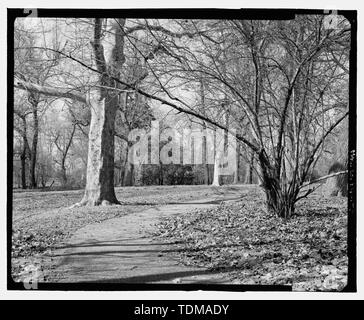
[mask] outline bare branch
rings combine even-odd
[[[43,86],[31,83],[18,80],[14,83],[14,87],[32,92],[36,92],[37,93],[55,97],[72,99],[83,103],[86,103],[86,96],[79,92],[71,92],[70,89],[55,88],[51,87]]]
[[[308,186],[329,178],[340,175],[348,173],[348,171],[346,170],[344,171],[336,172],[325,176],[314,180],[307,183],[301,186],[299,189],[302,189]]]

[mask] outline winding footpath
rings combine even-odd
[[[56,249],[54,256],[58,260],[58,265],[52,273],[51,282],[82,283],[203,283],[229,283],[222,273],[212,273],[203,268],[189,267],[179,264],[172,256],[173,251],[177,250],[176,245],[172,243],[163,243],[153,238],[151,234],[156,230],[156,225],[160,219],[186,213],[198,209],[207,209],[218,205],[223,201],[237,201],[240,197],[241,193],[238,188],[231,188],[227,193],[204,199],[150,208],[143,211],[104,221],[100,223],[89,225],[78,230],[68,241],[65,245]]]

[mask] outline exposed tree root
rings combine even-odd
[[[89,207],[96,206],[106,206],[121,205],[121,203],[120,202],[116,200],[117,201],[112,202],[108,200],[101,200],[103,201],[97,200],[96,201],[94,200],[89,199],[87,200],[83,199],[83,200],[70,206],[69,209],[71,209],[86,206],[91,206]]]

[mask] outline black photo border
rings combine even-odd
[[[54,17],[70,18],[77,17],[81,18],[100,17],[152,18],[167,19],[253,19],[285,20],[294,19],[296,15],[328,14],[327,10],[311,9],[211,9],[206,8],[194,9],[70,9],[56,9],[36,8],[37,17],[49,18]],[[351,40],[349,86],[349,139],[348,150],[349,156],[348,181],[349,185],[348,204],[348,279],[347,285],[342,292],[357,292],[357,236],[356,232],[357,224],[356,180],[357,110],[357,10],[338,10],[337,14],[344,16],[351,23]],[[14,93],[14,22],[16,18],[29,16],[32,9],[14,8],[7,8],[7,145],[7,290],[26,290],[23,283],[14,281],[11,276],[12,219],[13,153],[13,117],[14,103],[13,99]],[[192,291],[196,290],[241,292],[250,291],[292,291],[291,286],[266,285],[237,285],[205,284],[177,284],[101,283],[48,283],[38,283],[38,290],[63,291],[138,291],[153,290]]]

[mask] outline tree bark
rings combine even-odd
[[[65,164],[63,161],[61,167],[62,186],[65,187],[67,184],[67,174]]]
[[[69,99],[81,102],[82,103],[86,103],[86,99],[84,95],[80,93],[75,93],[70,90],[71,89],[54,88],[41,85],[39,85],[28,82],[18,80],[18,81],[15,82],[14,87],[24,90],[32,92],[35,92],[48,96],[60,97]]]
[[[27,188],[26,181],[26,149],[24,145],[23,148],[22,152],[20,156],[21,162],[21,187],[22,189],[26,189]]]
[[[204,175],[204,184],[209,185],[209,170],[207,150],[207,128],[206,123],[204,120],[202,124],[204,135],[202,138],[202,156]],[[202,111],[205,116],[206,116],[205,97],[205,91],[203,79],[201,77],[200,82],[200,89],[201,101]]]
[[[115,98],[107,99],[95,102],[95,107],[92,106],[92,114],[89,141],[89,148],[87,172],[87,181],[85,195],[83,200],[89,205],[97,205],[107,203],[119,203],[116,198],[114,188],[114,123],[117,107]]]
[[[209,168],[207,152],[207,139],[206,134],[202,137],[202,156],[204,175],[204,184],[208,185],[209,183]],[[204,122],[203,127],[203,129],[205,133],[206,133],[206,125]]]
[[[240,145],[238,142],[237,146],[236,155],[236,169],[234,173],[233,182],[233,184],[238,184],[239,182],[239,173],[240,157]]]
[[[101,100],[93,100],[91,103],[91,121],[89,135],[88,162],[87,169],[87,178],[85,194],[80,204],[93,206],[98,205],[119,204],[115,194],[114,185],[114,123],[117,107],[117,97],[108,96]]]
[[[160,160],[159,167],[159,185],[163,185],[164,183],[164,178],[163,180],[164,176],[163,168],[163,164]]]
[[[61,168],[62,187],[67,185],[67,171],[66,166],[65,166],[68,153],[69,150],[72,143],[73,139],[76,129],[76,123],[73,123],[73,127],[67,143],[65,146],[61,146],[58,142],[59,135],[58,134],[54,142],[56,146],[61,153],[62,158],[60,162]]]
[[[30,188],[36,188],[37,186],[36,173],[37,151],[38,140],[39,126],[38,114],[37,110],[38,104],[38,99],[32,91],[29,95],[29,99],[31,102],[32,107],[33,123],[33,129],[32,146],[30,152],[30,169],[29,167],[30,173],[29,180]]]
[[[251,153],[248,165],[247,166],[246,180],[245,183],[248,184],[253,184],[253,180],[254,160],[254,155],[255,154]]]
[[[219,157],[218,153],[215,157],[214,166],[214,172],[212,185],[215,186],[220,186],[219,175]]]
[[[213,177],[212,186],[220,186],[219,176],[220,154],[220,147],[221,141],[218,140],[222,137],[218,137],[218,136],[215,129],[214,134],[214,142],[215,146],[214,155],[215,155],[214,160],[214,164]]]
[[[23,126],[22,137],[23,141],[22,152],[20,157],[21,161],[21,181],[22,189],[26,189],[27,188],[26,177],[26,162],[27,154],[29,154],[29,146],[27,138],[27,125],[25,116],[23,117],[21,117],[23,121]]]
[[[78,205],[90,205],[88,206],[103,205],[120,204],[115,195],[114,182],[114,156],[115,148],[114,144],[116,112],[119,106],[119,91],[110,89],[109,88],[121,89],[120,84],[115,82],[111,77],[121,78],[123,65],[125,61],[124,48],[124,32],[122,28],[125,24],[125,19],[119,18],[111,21],[111,33],[106,35],[105,43],[102,45],[102,37],[103,19],[96,18],[94,29],[94,41],[92,42],[97,69],[99,73],[99,82],[101,86],[93,97],[89,101],[91,109],[91,120],[89,134],[88,163],[87,166],[87,179],[84,197]],[[105,57],[104,45],[109,48],[107,57]]]

